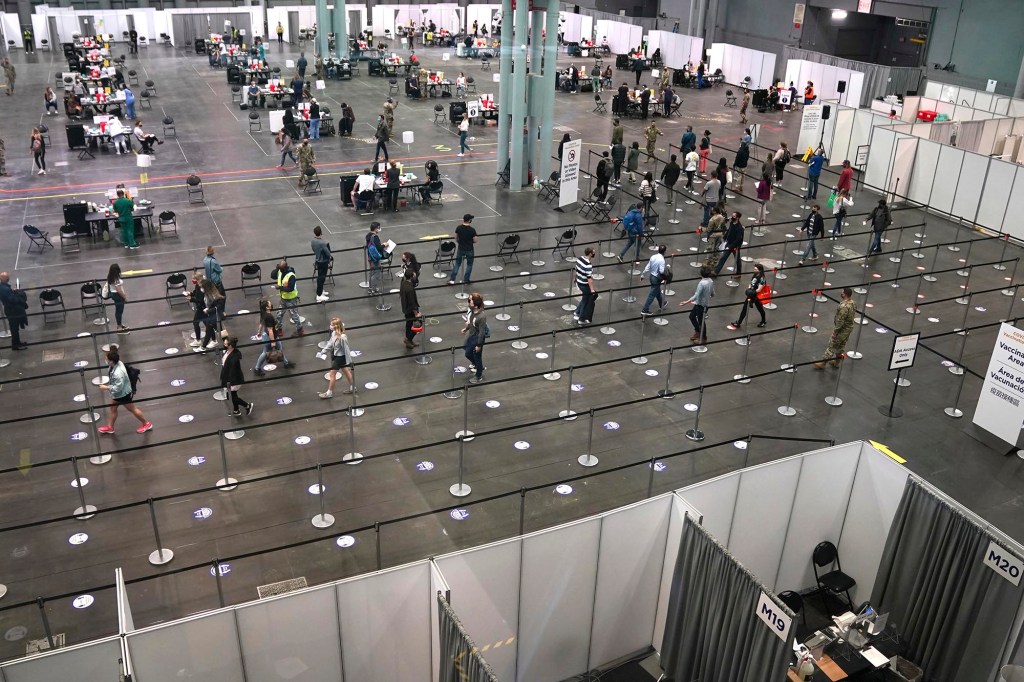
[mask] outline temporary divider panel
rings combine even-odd
[[[248,604],[237,609],[237,622],[245,672],[247,680],[293,680],[301,682],[320,680],[343,680],[341,642],[338,620],[337,593],[333,587],[327,586]]]
[[[774,53],[764,52],[726,43],[715,43],[710,46],[709,69],[712,73],[720,67],[725,75],[726,82],[738,85],[747,77],[751,77],[750,86],[754,89],[769,88],[774,84],[776,57]]]
[[[3,667],[2,678],[8,682],[72,681],[77,682],[110,682],[119,678],[118,661],[121,657],[120,641],[118,636],[82,645],[71,647],[35,656],[8,664]],[[167,679],[158,675],[155,680]]]
[[[603,38],[607,38],[610,50],[615,54],[626,54],[640,45],[642,41],[643,31],[642,26],[601,19],[596,22],[596,41],[600,46]]]
[[[474,20],[478,22],[479,27],[487,27],[488,34],[490,34],[493,21],[496,15],[500,15],[502,7],[500,4],[481,4],[469,3],[466,7],[466,19],[464,28],[468,31],[472,31],[472,27]]]
[[[726,475],[687,488],[678,492],[685,502],[699,509],[703,515],[703,527],[723,545],[728,547],[739,486],[739,475]]]
[[[856,473],[841,536],[837,544],[844,572],[857,579],[857,586],[850,592],[855,604],[870,596],[887,536],[909,474],[906,469],[877,451],[865,442]]]
[[[833,129],[831,146],[826,150],[830,153],[830,158],[833,165],[849,159],[851,163],[855,161],[856,147],[851,149],[850,145],[856,113],[855,109],[839,107],[837,113],[834,107],[833,116],[835,123]]]
[[[430,590],[429,562],[423,561],[343,582],[337,585],[345,679],[361,682],[428,682],[431,678],[431,653]],[[391,643],[385,647],[382,642]]]
[[[1007,201],[1007,206],[1020,206],[1024,205],[1024,173],[1018,165],[1016,172],[1016,177],[1014,183],[1013,189]],[[1007,232],[1018,239],[1024,239],[1024,225],[1019,221],[1011,221],[1004,223]],[[1009,209],[1006,215],[1010,215]]]
[[[132,660],[137,682],[159,682],[168,679],[168,671],[176,671],[177,677],[226,682],[245,682],[234,610],[223,610],[137,631],[127,635],[126,639]]]
[[[435,562],[429,561],[430,573],[430,593],[434,595],[441,593],[446,599],[450,599],[450,590],[447,582]],[[441,634],[437,628],[431,628],[431,673],[433,682],[439,682],[440,676],[440,668],[439,663],[441,647]],[[438,623],[439,609],[437,599],[430,599],[430,623]]]
[[[919,140],[916,153],[913,172],[911,176],[909,193],[908,194],[911,201],[926,205],[930,203],[934,178],[938,164],[941,145],[927,140]]]
[[[660,590],[660,578],[665,561],[671,502],[667,495],[615,511],[602,517],[597,574],[597,588],[594,594],[593,624],[591,629],[589,670],[643,649],[651,644]]]
[[[593,611],[601,521],[598,517],[523,538],[522,579],[520,590],[520,613],[517,682],[555,682],[566,679],[587,670],[589,641],[583,633],[589,633]]]
[[[1021,174],[1019,167],[1014,164],[993,160],[988,166],[988,172],[980,200],[977,221],[980,225],[991,226],[1003,226],[1013,231],[1013,225],[1005,225],[1004,221],[1008,213],[1009,199],[1013,186],[1015,177]],[[1015,231],[1019,234],[1021,230],[1019,228]]]
[[[653,55],[655,50],[660,48],[662,61],[668,68],[681,69],[688,63],[695,63],[702,57],[703,43],[702,38],[658,30],[653,30],[647,33],[648,43],[648,55]]]
[[[870,140],[870,148],[868,153],[867,168],[864,178],[866,184],[880,188],[886,187],[894,151],[896,134],[888,127],[875,127],[872,132]]]
[[[979,200],[983,192],[986,172],[990,159],[986,156],[965,152],[962,159],[959,178],[951,213],[956,216],[960,216],[970,221],[975,221],[980,207]],[[943,166],[940,161],[939,173],[947,172],[951,170],[948,166]],[[1001,225],[992,225],[993,229],[999,229]]]
[[[687,502],[677,493],[673,493],[671,497],[672,505],[670,509],[668,532],[663,564],[660,580],[660,589],[658,599],[658,606],[655,617],[653,638],[650,644],[660,650],[664,637],[666,617],[673,575],[680,544],[684,517],[688,514],[699,522],[703,519],[701,512]]]
[[[904,201],[908,193],[910,181],[912,175],[916,151],[919,140],[913,136],[897,134],[893,155],[893,161],[888,180],[885,186],[887,192],[891,194],[890,201],[895,202]]]

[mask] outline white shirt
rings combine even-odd
[[[656,276],[660,276],[664,271],[666,263],[664,256],[659,253],[655,253],[651,257],[642,274],[642,276],[650,274]]]
[[[687,153],[685,157],[685,171],[696,171],[699,161],[699,155],[696,151],[692,151]]]
[[[111,118],[108,123],[107,130],[111,137],[116,137],[124,134],[125,130],[123,125],[118,118]]]
[[[141,125],[136,125],[133,130],[133,133],[136,138],[141,141],[145,139],[145,134]]]
[[[459,125],[460,132],[469,132],[469,118],[463,118]]]
[[[357,177],[355,186],[355,190],[357,194],[368,190],[372,191],[374,188],[374,175],[362,174]]]

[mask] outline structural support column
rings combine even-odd
[[[317,31],[314,48],[314,54],[318,55],[327,56],[328,34],[331,30],[331,20],[329,12],[327,8],[327,0],[315,0],[315,11]],[[315,57],[308,59],[311,67],[315,61]]]
[[[552,165],[551,144],[553,140],[552,130],[554,114],[556,61],[557,57],[557,38],[559,14],[557,0],[549,0],[546,16],[546,35],[543,47],[543,72],[539,62],[535,62],[537,96],[530,102],[535,122],[540,121],[540,148],[538,157],[534,165],[535,173],[543,180],[549,177]],[[538,31],[533,34],[538,37]]]
[[[1015,87],[1013,96],[1016,98],[1024,98],[1024,60],[1022,60],[1021,67],[1018,76],[1017,82]]]
[[[335,0],[334,4],[333,23],[333,31],[336,35],[336,41],[334,53],[334,57],[347,59],[349,55],[348,25],[347,6],[345,0]]]
[[[524,145],[524,129],[526,118],[527,43],[529,39],[529,0],[518,0],[514,14],[514,34],[512,44],[512,99],[510,109],[511,118],[509,131],[510,137],[510,190],[519,191],[525,183],[526,168],[527,166]],[[508,74],[502,73],[501,80],[506,81]],[[502,44],[506,41],[504,29],[502,35]]]
[[[510,128],[512,61],[512,53],[515,42],[514,33],[514,19],[511,0],[502,0],[502,16],[499,67],[500,80],[498,90],[499,121],[497,143],[497,172],[501,173],[510,162],[509,150]]]

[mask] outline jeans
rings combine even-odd
[[[706,311],[705,307],[695,303],[689,315],[689,319],[694,328],[695,334],[700,334],[703,332],[702,338],[706,338],[706,328],[701,329],[705,324],[705,319]]]
[[[417,318],[415,317],[405,317],[405,337],[409,342],[413,342],[416,335],[412,328]]]
[[[709,222],[710,216],[713,210],[717,204],[717,202],[707,201],[705,205],[703,210],[703,214],[702,225],[707,226]]]
[[[131,223],[123,223],[119,221],[120,232],[122,244],[129,247],[134,247],[138,246],[135,239],[134,218]]]
[[[460,153],[464,153],[467,151],[471,151],[467,143],[468,135],[468,131],[460,131],[460,138],[459,136],[460,144]]]
[[[279,339],[271,342],[268,335],[265,331],[262,335],[262,340],[264,344],[263,350],[259,356],[255,365],[255,369],[261,371],[266,363],[266,354],[272,350],[278,350],[282,351],[282,362],[287,363],[288,361],[287,357],[283,353],[283,348]]]
[[[372,294],[381,291],[382,279],[382,266],[381,261],[370,261],[370,266],[368,282],[369,284],[369,290]]]
[[[291,299],[281,299],[277,317],[277,321],[280,326],[286,310],[289,312],[290,320],[297,330],[302,330],[302,324],[298,310],[300,299],[298,297]]]
[[[872,240],[871,244],[869,248],[869,253],[876,252],[876,251],[881,252],[882,231],[874,231]]]
[[[456,281],[457,276],[464,258],[466,262],[466,267],[463,282],[468,284],[471,280],[471,275],[473,267],[474,253],[472,249],[464,251],[461,249],[457,250],[453,269],[449,278],[450,283]]]
[[[383,152],[384,160],[387,161],[389,160],[388,152],[385,141],[378,140],[376,145],[375,152],[375,160],[374,158],[375,164],[378,159],[381,152]]]
[[[687,178],[687,182],[684,188],[688,190],[693,190],[694,188],[693,182],[694,178],[695,172],[694,170],[686,170],[685,173]]]
[[[715,270],[716,275],[721,272],[729,258],[730,252],[729,251],[722,252]],[[735,259],[735,267],[734,276],[738,278],[741,274],[741,266],[740,249],[736,248],[733,252]]]
[[[613,174],[614,180],[617,184],[620,181],[622,165],[619,161],[613,164]]]
[[[45,151],[38,153],[34,153],[34,160],[36,167],[42,170],[46,171],[45,155]]]
[[[638,234],[637,235],[629,234],[627,243],[624,248],[620,251],[619,256],[620,260],[624,257],[631,247],[635,246],[635,259],[639,259],[640,248],[642,240],[642,235]]]
[[[329,265],[329,261],[318,262],[315,263],[316,279],[316,295],[320,297],[323,293],[323,289],[327,274]]]
[[[320,139],[320,127],[321,121],[318,117],[317,119],[309,119],[309,133],[311,139]]]
[[[46,102],[46,105],[47,113],[51,107],[55,113],[58,111],[57,103],[55,102]]]
[[[297,159],[296,159],[295,155],[291,149],[283,151],[281,157],[280,166],[284,166],[284,164],[286,157],[290,157],[292,159],[293,163],[297,163]]]
[[[837,214],[835,217],[835,222],[831,233],[833,237],[840,235],[842,233],[843,221],[845,216],[841,214]]]
[[[807,245],[803,254],[802,259],[807,259],[809,254],[813,254],[814,259],[818,256],[815,243],[815,236],[809,236]]]
[[[807,197],[816,200],[820,175],[816,175],[808,174],[808,182]]]
[[[464,353],[466,358],[475,368],[476,378],[481,378],[484,369],[482,360],[483,344],[483,340],[473,336],[466,339],[464,347]],[[475,349],[479,346],[479,350]]]
[[[650,290],[642,310],[645,313],[649,313],[651,305],[656,298],[658,301],[659,307],[663,308],[665,305],[665,299],[662,293],[660,275],[652,274],[649,275],[650,285]]]
[[[110,298],[114,302],[115,310],[115,321],[118,327],[123,326],[122,322],[124,307],[125,309],[125,301],[121,295],[115,291],[113,291],[113,286],[111,286]]]
[[[577,283],[581,296],[580,300],[575,311],[576,317],[585,322],[589,322],[592,320],[584,319],[584,312],[589,305],[590,301],[594,298],[595,294],[590,286],[586,284],[581,284]]]

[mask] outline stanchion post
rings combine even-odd
[[[335,517],[325,512],[325,488],[323,484],[322,469],[322,464],[317,462],[317,471],[319,506],[320,512],[312,518],[311,522],[314,527],[322,529],[332,526],[335,522]]]
[[[552,329],[551,336],[550,365],[549,372],[543,375],[544,379],[551,381],[557,381],[561,375],[555,371],[555,354],[557,343],[556,331]]]
[[[641,316],[641,330],[639,342],[638,354],[631,359],[631,363],[638,365],[644,365],[648,363],[648,358],[643,355],[643,349],[645,336],[647,316]]]
[[[993,269],[1000,271],[1006,271],[1005,258],[1006,252],[1008,244],[1009,235],[1004,233],[1001,238],[1003,242],[1003,246],[1001,252],[999,262],[993,265]]]
[[[695,232],[696,238],[696,247],[692,249],[696,254],[695,260],[692,261],[688,264],[692,267],[699,268],[704,264],[704,261],[700,259],[702,238],[702,231],[699,227]]]
[[[222,585],[221,566],[222,565],[219,558],[214,558],[211,562],[211,570],[215,578],[218,596],[219,604],[222,609],[226,606]]]
[[[503,292],[501,308],[501,311],[495,315],[495,319],[501,321],[508,321],[511,317],[506,311],[508,287],[507,286],[507,274],[502,277]]]
[[[607,323],[599,329],[603,335],[611,335],[615,334],[616,330],[611,324],[613,312],[612,307],[614,296],[614,290],[608,290],[608,302]]]
[[[588,442],[586,453],[577,458],[578,463],[582,466],[587,467],[592,467],[597,465],[599,461],[597,457],[593,454],[593,437],[595,421],[595,410],[592,406],[589,411],[589,419]]]
[[[600,262],[599,260],[602,254],[601,249],[601,241],[598,241],[595,252],[595,256],[592,260],[592,273],[591,278],[595,281],[599,281],[605,279],[605,275],[599,271]]]
[[[935,270],[937,264],[937,260],[940,249],[937,243],[934,248],[935,249],[932,262],[930,267],[927,272],[924,276],[925,281],[931,282],[935,282],[938,278],[933,274],[932,274]]]
[[[520,492],[519,535],[523,535],[525,528],[525,502],[527,491],[526,487],[521,487]]]
[[[795,372],[796,370],[794,363],[795,353],[795,348],[797,332],[801,326],[797,322],[793,326],[793,331],[789,358],[789,362],[782,365],[779,368],[787,372]]]
[[[93,333],[92,338],[94,348],[94,352],[97,365],[97,376],[91,380],[94,385],[102,385],[109,382],[109,376],[103,373],[104,365],[100,355],[97,336]]]
[[[706,340],[706,328],[707,322],[710,312],[710,307],[704,309],[703,314],[701,317],[701,323],[700,332],[697,344],[692,347],[692,352],[700,354],[706,353],[709,350],[705,344]]]
[[[972,239],[968,241],[967,251],[965,255],[963,267],[955,273],[962,277],[968,277],[969,279],[971,265],[970,263],[971,251],[976,240]]]
[[[776,279],[783,280],[787,278],[787,275],[780,270],[785,267],[785,260],[789,247],[790,241],[786,240],[782,247],[782,252],[780,258],[776,260],[777,265],[774,269],[776,273]]]
[[[781,415],[788,417],[794,416],[796,413],[796,409],[792,405],[792,397],[794,392],[795,382],[795,375],[797,370],[796,366],[792,363],[792,355],[790,364],[791,370],[786,371],[791,371],[790,378],[790,384],[786,403],[778,407],[777,410]]]
[[[73,515],[78,519],[82,520],[90,518],[94,515],[97,510],[95,506],[87,504],[84,493],[84,483],[81,477],[77,461],[77,457],[72,456],[71,461],[75,477],[75,485],[79,498],[80,506],[74,510]]]
[[[56,649],[56,647],[48,617],[45,610],[45,602],[41,596],[37,598],[37,603],[39,610],[45,633],[50,650]]]
[[[703,399],[704,387],[702,383],[699,388],[697,408],[695,412],[694,426],[685,432],[685,436],[690,440],[698,442],[705,440],[705,434],[699,430],[699,418]],[[652,460],[651,466],[653,475],[654,460]]]
[[[1001,294],[1008,296],[1015,296],[1016,285],[1012,284],[1015,282],[1016,273],[1020,258],[1015,258],[1013,261],[1013,268],[1010,276],[1007,280],[1009,283],[1005,289],[1001,290]],[[1012,304],[1011,309],[1012,311]]]
[[[342,456],[342,461],[351,465],[359,464],[363,459],[363,455],[356,450],[354,423],[354,416],[350,408],[348,411],[349,433],[349,451]]]
[[[382,559],[381,540],[381,536],[380,532],[381,524],[380,522],[375,522],[374,527],[375,536],[376,554],[377,569],[380,570],[383,568]]]
[[[924,259],[925,255],[921,251],[924,247],[925,241],[927,236],[922,227],[922,232],[917,235],[919,239],[916,244],[916,251],[914,251],[910,254],[912,258],[919,259]]]
[[[833,394],[825,397],[824,400],[826,404],[835,407],[841,406],[843,404],[843,400],[839,396],[839,392],[840,380],[844,364],[841,360],[846,357],[844,353],[840,357],[840,361],[836,375],[836,380]]]
[[[160,537],[155,510],[155,504],[153,498],[148,498],[148,505],[157,549],[149,555],[148,561],[154,565],[164,565],[168,563],[173,559],[174,555],[173,551],[163,547]]]
[[[568,298],[566,303],[562,304],[561,309],[568,312],[574,311],[576,307],[572,302],[576,279],[575,274],[575,267],[570,268],[570,280],[568,288]]]
[[[958,244],[960,240],[960,234],[962,226],[963,221],[962,217],[958,219],[957,224],[956,231],[953,244],[949,245],[947,249],[952,252],[959,252],[960,250]]]
[[[516,329],[517,335],[516,340],[510,343],[512,347],[518,350],[522,350],[528,348],[528,342],[522,340],[523,321],[524,311],[524,301],[519,301],[518,323]]]
[[[775,281],[777,277],[778,272],[778,268],[772,268],[772,280],[769,284],[769,290],[773,297],[776,292],[775,287]],[[765,310],[775,310],[778,306],[772,301],[764,305]]]
[[[962,305],[966,305],[968,304],[971,291],[970,286],[971,277],[974,265],[968,265],[966,272],[966,280],[963,289],[963,296],[956,298],[955,302]],[[958,271],[958,276],[961,271]]]
[[[464,482],[464,438],[460,436],[457,439],[459,443],[458,470],[458,482],[449,487],[450,494],[456,497],[464,497],[469,495],[472,491],[471,487]]]
[[[574,368],[570,365],[568,372],[567,401],[566,408],[558,413],[558,416],[567,421],[571,421],[577,419],[577,413],[571,409],[571,401],[573,390],[573,384],[572,380]]]
[[[920,298],[920,293],[923,283],[923,275],[918,276],[918,283],[911,306],[907,307],[905,311],[913,315],[917,315],[920,313],[917,302]]]
[[[944,413],[951,418],[957,419],[963,417],[963,411],[958,406],[966,376],[961,370],[960,374],[960,378],[953,403],[951,407],[944,408]],[[961,358],[962,356],[962,347],[961,349]]]
[[[456,347],[452,346],[451,349],[451,386],[450,390],[443,393],[443,397],[450,399],[457,399],[463,396],[463,390],[456,387],[455,377],[456,361],[455,359]]]
[[[806,333],[815,333],[819,330],[813,325],[816,315],[815,311],[818,298],[818,291],[812,289],[812,305],[808,316],[810,321],[801,327],[801,330]]]
[[[622,301],[628,304],[634,303],[637,299],[632,293],[633,287],[633,277],[628,275],[628,284],[626,296],[622,298]]]
[[[735,382],[745,384],[750,383],[751,379],[746,373],[747,366],[750,347],[750,335],[746,334],[746,343],[743,344],[744,348],[742,367],[740,373],[733,377]]]
[[[221,459],[223,477],[216,482],[216,487],[222,491],[229,491],[236,488],[238,481],[230,476],[229,477],[225,443],[225,434],[223,430],[218,430],[218,437]]]
[[[659,396],[665,399],[672,399],[675,394],[671,389],[670,385],[674,355],[674,347],[670,347],[668,353],[668,363],[666,371],[665,387],[658,391]]]

